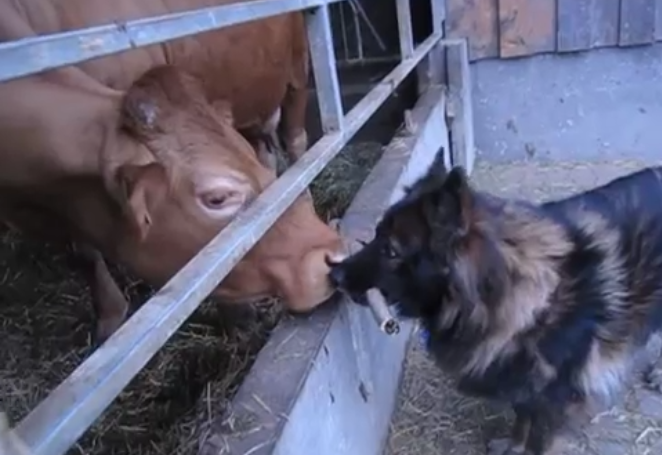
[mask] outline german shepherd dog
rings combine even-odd
[[[463,393],[511,404],[516,417],[510,438],[489,444],[488,454],[550,455],[572,409],[579,409],[596,398],[612,398],[622,388],[640,351],[662,327],[662,168],[650,168],[616,179],[605,185],[571,197],[539,205],[499,198],[472,188],[461,166],[446,172],[441,150],[426,175],[409,188],[403,198],[388,209],[376,228],[375,237],[356,254],[333,266],[329,275],[338,288],[360,303],[366,290],[377,287],[401,317],[418,319],[428,334],[427,346],[439,365],[453,376],[458,389]],[[648,379],[659,377],[659,370],[650,369]]]

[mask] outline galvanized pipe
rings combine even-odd
[[[244,2],[129,21],[92,27],[79,30],[27,38],[0,44],[0,82],[33,74],[144,46],[161,43],[175,39],[284,13],[307,9],[338,2],[342,0],[257,0],[249,2]]]

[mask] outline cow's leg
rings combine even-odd
[[[279,135],[279,126],[281,122],[281,110],[279,107],[263,125],[260,133],[261,139],[261,145],[264,150],[262,153],[268,155],[271,164],[270,168],[276,171],[278,175],[279,175],[286,170],[290,163],[288,162],[283,163],[281,158],[285,158],[283,153],[283,148],[281,144],[281,139]]]
[[[280,139],[278,133],[279,126],[281,122],[281,108],[278,108],[267,120],[262,127],[262,134],[267,148],[270,152],[275,154],[279,152],[282,148],[280,144]]]
[[[254,125],[240,130],[241,134],[245,137],[254,149],[261,164],[270,169],[277,171],[278,165],[278,154],[281,147],[279,146],[278,127],[280,120],[280,109],[278,109],[266,122],[260,125]]]
[[[95,249],[85,244],[76,244],[76,255],[79,260],[79,267],[83,272],[89,284],[91,290],[93,307],[95,314],[95,326],[92,332],[92,341],[94,349],[106,341],[122,324],[125,320],[128,312],[129,304],[113,278],[101,253]]]
[[[308,144],[308,139],[306,131],[306,111],[308,96],[307,86],[303,85],[299,86],[289,85],[286,94],[282,107],[282,112],[281,133],[286,152],[291,162],[296,162],[306,151]]]
[[[262,165],[266,167],[275,171],[277,170],[277,156],[272,151],[269,145],[267,140],[260,135],[259,137],[252,138],[250,142],[252,143],[253,147],[256,151],[258,159]]]
[[[91,288],[93,305],[95,313],[95,328],[92,334],[94,346],[103,343],[125,320],[128,310],[128,303],[110,273],[102,256],[97,250],[82,244],[74,244],[76,261],[72,264],[82,271]],[[3,219],[4,223],[28,237],[56,242],[64,244],[71,244],[70,232],[66,227],[66,222],[47,210],[40,210],[26,204],[12,206],[0,200],[0,215]]]

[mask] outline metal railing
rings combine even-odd
[[[433,0],[433,35],[414,49],[409,0],[397,0],[402,62],[368,93],[346,116],[343,112],[330,26],[328,5],[343,0],[257,0],[248,2],[215,7],[24,39],[0,44],[0,83],[44,71],[135,48],[297,10],[305,10],[311,57],[324,135],[289,169],[263,192],[245,211],[241,213],[190,261],[24,419],[17,425],[16,432],[27,444],[33,455],[62,455],[75,443],[212,291],[374,113],[405,78],[431,51],[441,45],[444,0]]]

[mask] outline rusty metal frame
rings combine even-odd
[[[33,455],[60,455],[66,452],[111,403],[194,311],[205,297],[212,291],[364,124],[400,84],[432,50],[443,44],[441,27],[415,49],[411,41],[411,25],[401,24],[401,48],[405,51],[401,63],[367,94],[347,115],[343,117],[327,5],[343,0],[257,0],[253,2],[228,5],[31,38],[0,44],[0,83],[6,81],[130,49],[296,10],[305,10],[321,116],[325,135],[309,149],[303,157],[270,186],[243,212],[239,215],[133,315],[120,329],[86,360],[24,419],[15,429],[18,436],[25,441]],[[397,0],[400,21],[411,21],[404,7],[408,0]],[[430,0],[437,4],[432,11],[444,11],[439,6],[444,0]],[[441,17],[434,16],[435,24],[441,23]]]

